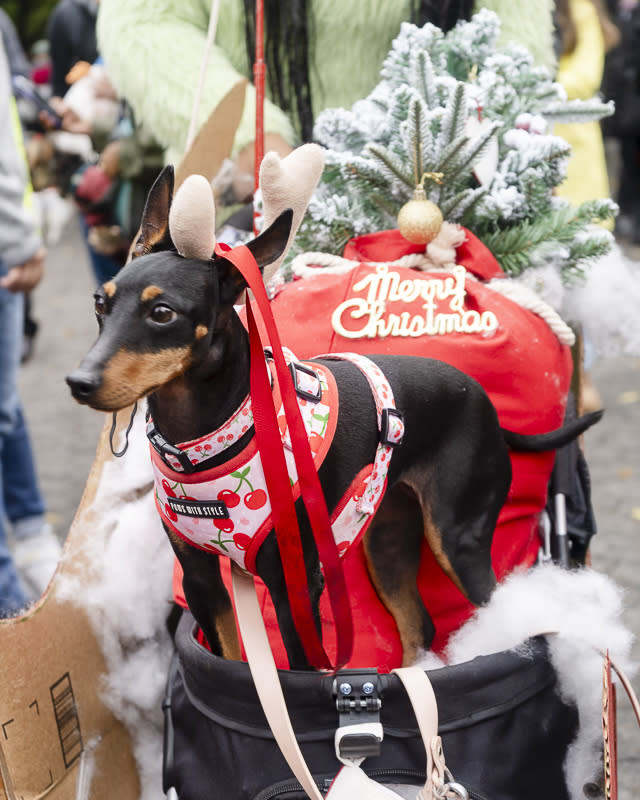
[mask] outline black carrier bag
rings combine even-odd
[[[439,727],[448,769],[475,800],[569,800],[563,770],[566,751],[578,732],[578,711],[561,699],[544,637],[529,639],[523,647],[428,672],[438,703]],[[296,800],[306,797],[277,746],[265,719],[247,664],[215,657],[195,640],[193,617],[185,611],[176,632],[176,654],[170,672],[165,708],[165,744],[164,791],[181,800],[210,800],[217,797],[233,800]],[[338,714],[336,689],[341,683],[372,684],[381,701],[380,718],[385,733],[379,755],[367,757],[361,767],[371,777],[382,783],[422,785],[425,779],[425,751],[407,695],[396,675],[379,675],[374,671],[342,671],[337,677],[309,672],[279,671],[281,684],[299,746],[321,791],[325,793],[341,765],[335,754],[335,730],[346,721]]]

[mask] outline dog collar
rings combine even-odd
[[[240,440],[253,426],[253,411],[249,394],[228,420],[218,429],[197,439],[175,445],[168,442],[157,429],[150,414],[148,416],[146,434],[153,448],[168,467],[175,471],[189,474],[197,470],[201,464],[218,455]],[[283,348],[292,378],[294,387],[299,399],[316,403],[322,398],[322,387],[318,375],[314,369],[297,360],[288,348]],[[273,375],[269,365],[273,357],[270,349],[265,349],[265,355],[273,389]]]
[[[248,394],[238,408],[224,424],[216,430],[197,439],[174,446],[167,442],[157,429],[151,417],[148,418],[146,432],[151,444],[166,464],[175,471],[189,473],[194,472],[200,464],[218,455],[241,439],[253,426],[253,414],[250,397]]]

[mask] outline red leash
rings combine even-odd
[[[254,84],[256,92],[256,107],[255,111],[256,121],[254,148],[254,192],[259,188],[259,180],[260,168],[264,155],[264,102],[266,66],[264,60],[264,5],[262,0],[257,0],[255,16],[255,36],[256,56],[253,70]],[[257,215],[254,209],[254,236],[259,233],[256,226],[256,219]]]
[[[272,507],[274,527],[284,571],[293,620],[309,663],[317,669],[340,669],[350,659],[353,645],[353,628],[346,584],[324,497],[298,405],[292,379],[283,355],[280,339],[260,271],[252,254],[245,245],[226,250],[224,245],[216,245],[216,254],[233,263],[242,274],[253,293],[265,326],[272,351],[286,418],[289,429],[302,497],[317,547],[336,630],[336,663],[334,667],[324,648],[314,620],[294,499],[283,450],[264,353],[251,302],[247,298],[247,315],[249,331],[251,360],[250,384],[257,443],[261,456]]]

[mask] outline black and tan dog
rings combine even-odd
[[[421,600],[416,582],[421,542],[426,537],[439,564],[474,605],[486,603],[495,585],[490,555],[493,531],[512,479],[507,446],[536,451],[558,447],[596,421],[597,414],[551,434],[527,437],[501,430],[493,404],[477,382],[445,363],[425,358],[373,356],[388,379],[405,422],[405,442],[394,450],[388,477],[388,489],[364,540],[372,583],[397,623],[406,665],[414,661],[417,650],[431,645],[435,626]],[[232,306],[247,285],[235,266],[221,257],[197,260],[182,257],[173,248],[167,222],[173,189],[169,171],[160,176],[148,200],[134,259],[113,280],[96,291],[95,308],[100,330],[98,339],[78,368],[67,379],[75,399],[102,411],[117,411],[146,396],[155,425],[169,443],[189,442],[219,428],[249,393],[249,345],[247,333]],[[318,475],[331,513],[358,472],[373,461],[378,441],[375,405],[366,378],[351,362],[326,361],[340,391],[336,435]],[[190,546],[167,530],[183,569],[187,603],[215,652],[232,659],[240,655],[232,607],[220,576],[218,556]],[[275,535],[272,530],[258,553],[256,567],[273,599],[291,668],[309,666],[292,621]],[[277,259],[290,234],[291,212],[283,212],[267,230],[247,245],[261,268]],[[313,603],[317,604],[323,586],[317,553],[301,502],[298,512]],[[234,456],[244,440],[200,467],[206,469]]]

